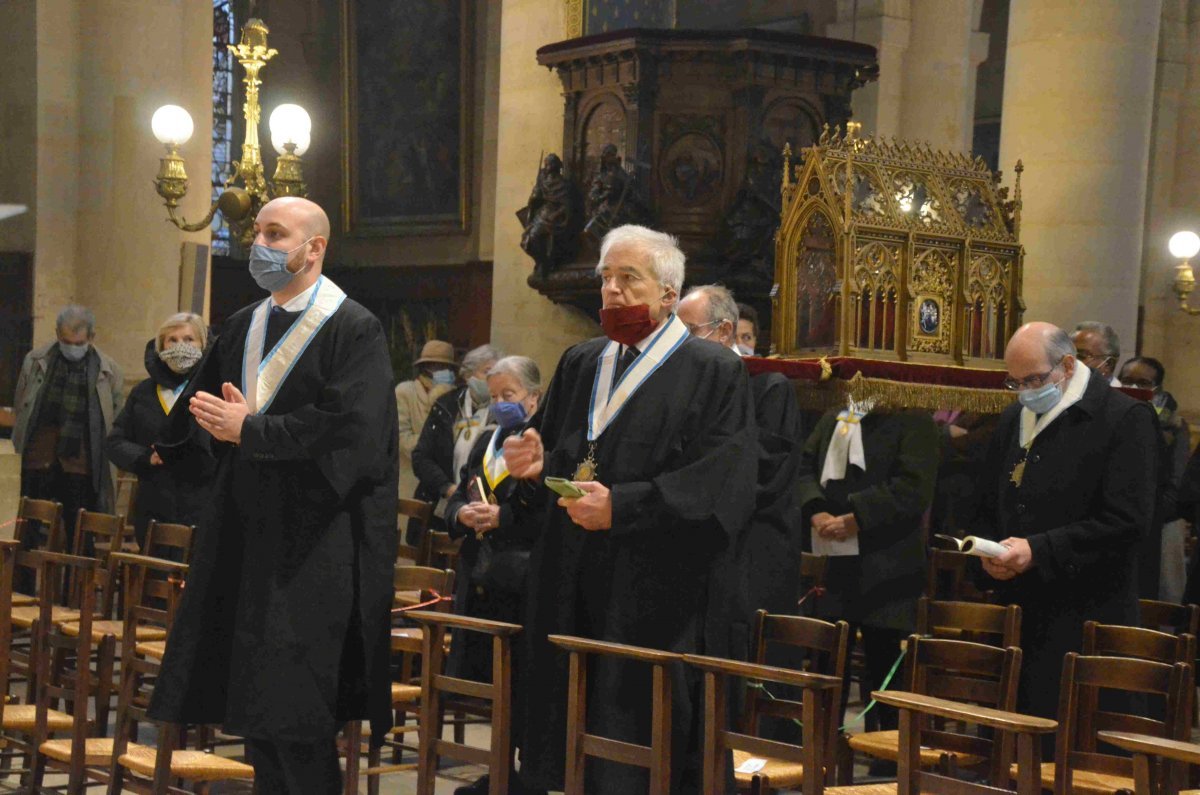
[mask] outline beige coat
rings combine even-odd
[[[413,472],[412,454],[434,401],[442,395],[452,390],[454,386],[434,384],[428,391],[419,380],[410,380],[397,385],[395,389],[399,427],[400,464],[399,471],[399,493],[401,498],[411,498],[416,491],[417,480]]]

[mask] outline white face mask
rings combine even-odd
[[[741,344],[737,344],[735,347],[735,351],[740,355],[744,357],[754,356],[754,350],[748,346]]]

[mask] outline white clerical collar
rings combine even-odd
[[[1067,409],[1081,400],[1086,390],[1090,377],[1090,368],[1077,363],[1072,376],[1059,402],[1051,409],[1040,416],[1034,414],[1030,409],[1023,407],[1020,414],[1020,445],[1027,448],[1035,437]]]
[[[317,282],[314,282],[311,286],[289,300],[284,305],[279,305],[272,294],[269,300],[269,307],[280,306],[284,311],[293,312],[297,312],[306,309],[313,294],[317,287]]]

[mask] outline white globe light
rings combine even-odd
[[[181,145],[187,142],[193,134],[194,126],[191,116],[184,108],[176,105],[164,105],[154,113],[151,123],[153,134],[163,145]]]
[[[1168,247],[1173,257],[1184,260],[1189,260],[1200,253],[1200,236],[1191,231],[1181,231],[1174,234],[1169,240]]]
[[[269,120],[272,146],[280,154],[284,153],[286,144],[292,143],[296,145],[295,155],[303,155],[307,150],[311,141],[311,120],[307,112],[300,106],[293,104],[282,104],[273,111]]]

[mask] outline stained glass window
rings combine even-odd
[[[213,202],[219,196],[227,178],[232,173],[233,149],[233,128],[234,60],[226,45],[235,43],[235,30],[232,0],[213,0],[213,87],[212,162],[211,177]],[[221,215],[217,213],[212,223],[212,253],[216,255],[230,255],[230,228]]]

